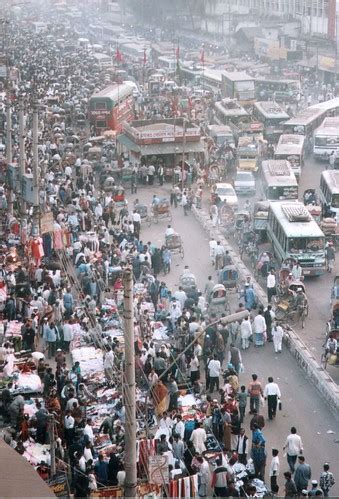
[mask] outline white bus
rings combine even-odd
[[[102,53],[94,53],[93,56],[94,59],[98,65],[100,69],[100,70],[104,69],[108,67],[112,67],[113,63],[112,64],[112,59],[109,55]]]
[[[205,69],[201,75],[201,83],[204,87],[205,88],[214,92],[215,93],[221,92],[222,86],[222,77],[223,71],[212,69]]]
[[[320,198],[324,211],[330,211],[336,215],[337,224],[339,221],[339,170],[326,170],[321,173],[320,184]]]
[[[261,178],[264,198],[271,201],[294,200],[298,200],[298,184],[289,162],[286,160],[267,160],[262,162],[261,169]]]
[[[299,179],[301,174],[301,169],[303,165],[304,161],[304,147],[305,137],[304,135],[288,134],[284,134],[280,136],[277,146],[275,150],[275,159],[288,160],[297,179]]]
[[[325,271],[325,237],[319,226],[302,203],[294,201],[270,202],[268,218],[267,231],[268,237],[272,244],[274,252],[279,261],[283,261],[287,259],[294,259],[299,261],[305,276],[317,276],[322,275]]]
[[[323,122],[321,126],[314,132],[314,140],[313,153],[315,158],[323,159],[327,159],[331,152],[339,150],[339,117],[326,117]]]
[[[289,120],[284,123],[283,127],[286,133],[294,133],[312,136],[314,132],[322,123],[325,117],[330,116],[335,116],[339,115],[339,97],[325,102],[316,104],[305,109]]]

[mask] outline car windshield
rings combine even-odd
[[[234,193],[232,189],[230,188],[217,188],[217,191],[216,191],[219,196],[234,196]]]
[[[236,181],[242,181],[249,182],[254,180],[253,175],[250,173],[238,173],[236,177]]]

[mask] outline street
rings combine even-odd
[[[338,422],[329,410],[315,388],[312,387],[287,350],[278,356],[274,352],[272,343],[268,343],[262,348],[251,347],[243,356],[245,373],[240,375],[240,384],[248,384],[252,373],[256,372],[264,385],[268,376],[272,376],[279,385],[282,393],[282,410],[275,421],[267,421],[264,433],[267,438],[268,463],[270,462],[271,448],[280,448],[281,474],[288,469],[282,450],[285,435],[289,434],[291,426],[296,426],[303,440],[306,460],[311,465],[313,472],[312,478],[318,478],[322,465],[326,460],[333,465],[337,462],[339,447]],[[172,208],[172,227],[183,239],[185,254],[184,260],[178,255],[173,256],[171,273],[165,277],[159,276],[160,281],[164,279],[172,290],[178,285],[179,277],[185,265],[188,265],[197,278],[198,285],[203,292],[208,275],[215,275],[215,271],[210,263],[208,245],[208,239],[192,213],[185,217],[182,207]],[[316,301],[316,296],[319,291],[316,285],[326,280],[323,291],[330,288],[331,276],[323,276],[307,287],[311,290],[311,318],[307,322],[313,326],[305,328],[304,335],[309,330],[310,340],[314,341],[314,348],[320,341],[320,336],[317,332],[322,320],[312,309],[312,303]],[[162,221],[157,224],[152,224],[150,228],[145,225],[142,226],[141,239],[159,244],[163,243],[167,222]],[[136,196],[128,196],[130,206],[136,197],[143,203],[150,205],[153,194],[169,195],[169,184],[162,187],[157,186],[140,189]],[[327,296],[321,297],[322,304],[318,304],[319,309],[328,305]],[[339,495],[339,482],[332,489],[333,495]],[[245,424],[249,436],[248,424],[251,416],[246,416]],[[232,298],[233,310],[238,300]],[[280,476],[279,484],[283,487],[283,477]],[[324,310],[323,315],[326,319]]]

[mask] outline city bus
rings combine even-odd
[[[278,201],[270,203],[268,216],[267,231],[268,238],[272,245],[274,253],[280,262],[289,259],[298,260],[303,271],[303,276],[317,276],[322,275],[325,271],[325,237],[322,231],[309,212],[302,203],[295,201]]]
[[[205,88],[214,92],[215,93],[221,92],[222,84],[222,75],[223,71],[210,69],[205,69],[201,75],[201,77],[200,84]]]
[[[237,100],[227,98],[215,103],[215,116],[217,124],[222,125],[227,125],[231,122],[235,124],[243,120],[249,120],[249,115],[245,109],[241,106]]]
[[[289,162],[286,160],[267,160],[262,162],[261,169],[261,179],[263,194],[264,198],[270,201],[297,200],[298,198],[298,184]]]
[[[264,126],[264,138],[271,142],[277,142],[279,137],[283,132],[282,123],[290,119],[289,115],[285,112],[281,106],[275,102],[269,101],[259,101],[254,104],[253,114]]]
[[[298,180],[301,174],[301,169],[304,163],[304,145],[305,139],[304,135],[288,134],[284,134],[280,136],[277,146],[275,150],[274,158],[282,160],[288,160],[295,175]]]
[[[122,128],[122,124],[127,121],[131,121],[134,117],[134,102],[133,95],[134,87],[126,82],[122,84],[113,84],[94,94],[90,97],[88,105],[90,123],[94,126],[96,134],[100,135],[106,130],[113,130],[120,132]]]
[[[281,79],[277,80],[270,80],[263,78],[256,78],[255,85],[256,97],[263,100],[272,99],[276,101],[281,101],[294,100],[298,94],[301,90],[300,80],[285,80]]]
[[[339,218],[339,170],[326,170],[321,173],[320,182],[320,198],[324,211],[328,210],[335,214],[337,222],[338,224]]]
[[[314,132],[322,123],[325,117],[333,117],[339,115],[339,98],[335,98],[328,101],[316,104],[305,109],[289,120],[284,123],[283,126],[285,133],[293,133],[302,134],[306,136],[313,136]]]
[[[339,117],[326,117],[321,125],[314,133],[314,137],[313,154],[315,158],[323,159],[327,159],[331,152],[339,150]]]

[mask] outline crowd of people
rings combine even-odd
[[[75,118],[85,112],[87,96],[98,84],[98,77],[92,74],[92,62],[86,51],[65,55],[64,77],[58,80],[59,55],[57,26],[51,34],[53,39],[30,33],[13,24],[9,33],[11,59],[20,72],[22,81],[13,91],[14,160],[18,160],[20,152],[18,137],[18,97],[23,95],[29,124],[33,102],[28,99],[31,92],[36,99],[57,98],[59,106],[40,112],[39,135],[39,163],[41,182],[41,208],[53,213],[53,230],[32,236],[33,210],[23,210],[20,195],[14,198],[14,216],[9,215],[3,239],[0,285],[3,307],[1,359],[3,365],[1,398],[2,434],[6,442],[34,465],[43,477],[49,474],[51,445],[56,457],[57,472],[65,474],[75,497],[84,497],[103,487],[124,487],[126,475],[124,465],[126,412],[123,392],[124,342],[121,315],[123,304],[123,273],[128,267],[134,271],[134,319],[139,483],[148,484],[149,456],[167,456],[169,481],[165,486],[167,497],[195,496],[231,497],[265,495],[270,489],[274,495],[285,489],[285,497],[327,495],[335,482],[328,463],[317,481],[308,489],[312,474],[304,456],[301,439],[293,427],[285,443],[289,471],[284,473],[285,483],[283,488],[278,449],[273,449],[269,461],[263,412],[266,405],[268,419],[274,421],[281,406],[281,389],[271,376],[264,384],[256,374],[245,376],[241,350],[273,340],[275,353],[281,352],[283,331],[275,322],[271,306],[238,322],[224,324],[208,311],[214,284],[212,276],[208,277],[204,293],[195,288],[171,290],[166,283],[166,274],[171,272],[171,252],[164,246],[143,240],[142,219],[132,203],[115,201],[113,193],[102,190],[99,174],[88,160],[80,136],[87,140],[84,130],[75,129]],[[256,310],[258,303],[250,280],[244,284],[237,312]],[[212,261],[218,271],[230,257],[216,241],[210,248]],[[186,216],[192,191],[172,188],[170,204],[177,206],[179,195]],[[26,172],[31,172],[33,159],[32,134],[27,126],[26,143]],[[107,140],[107,162],[117,160],[114,143]],[[69,152],[64,139],[76,131],[79,136]],[[154,170],[148,167],[145,183],[153,185]],[[142,111],[147,117],[156,111],[142,101]],[[17,226],[24,217],[27,225],[18,239]],[[61,104],[69,103],[69,114],[62,112]],[[195,202],[202,197],[202,188],[198,186]],[[270,484],[266,487],[268,459]],[[4,185],[1,191],[6,204],[6,189]],[[157,171],[161,186],[164,173]],[[158,112],[168,114],[166,106]],[[186,266],[182,275],[191,273]]]

